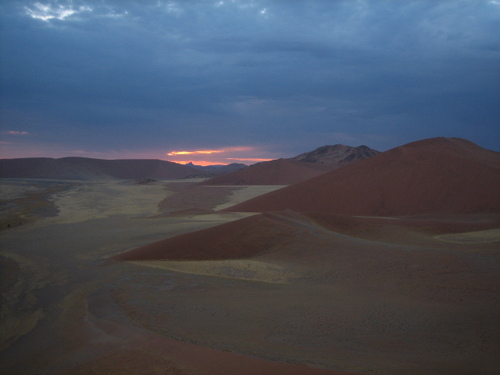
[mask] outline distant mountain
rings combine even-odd
[[[317,148],[316,150],[310,152],[304,153],[290,159],[291,160],[308,163],[325,164],[340,166],[351,164],[353,162],[365,159],[375,155],[379,153],[379,151],[374,150],[366,146],[351,147],[345,145],[337,144],[335,145],[329,145]]]
[[[35,178],[58,179],[74,179],[79,180],[84,179],[107,178],[132,179],[136,180],[147,179],[175,179],[191,177],[196,177],[200,175],[200,171],[191,167],[167,161],[148,159],[138,159],[108,160],[77,157],[67,157],[58,159],[48,158],[30,158],[8,159],[0,159],[0,177],[5,178]]]
[[[256,212],[279,211],[289,209],[300,212],[325,213],[372,216],[393,216],[438,213],[500,213],[500,153],[484,149],[467,140],[456,138],[432,138],[411,143],[398,147],[345,167],[255,198],[229,208],[230,211]]]
[[[254,164],[244,169],[213,178],[202,183],[205,185],[287,185],[297,183],[358,161],[375,155],[379,152],[366,146],[352,147],[338,144],[331,146],[324,146],[310,152],[301,154],[293,158],[275,160]]]

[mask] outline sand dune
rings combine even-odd
[[[288,217],[277,214],[259,214],[210,228],[163,240],[126,252],[118,254],[111,259],[120,261],[129,260],[161,259],[178,260],[213,260],[247,258],[272,249],[289,241],[296,233],[296,229],[288,223]]]
[[[411,215],[429,213],[475,213],[500,212],[500,153],[484,149],[466,140],[454,138],[434,138],[408,144],[382,153],[354,164],[322,175],[242,203],[228,209],[234,211],[266,212],[290,209],[300,212],[319,212],[374,216]]]
[[[226,350],[301,361],[313,357],[315,365],[365,373],[403,374],[464,374],[475,373],[494,374],[498,365],[494,354],[498,349],[497,299],[500,281],[495,265],[498,260],[498,230],[500,223],[498,197],[498,154],[457,139],[432,139],[403,146],[354,165],[258,197],[229,208],[230,211],[261,211],[266,212],[215,227],[167,239],[115,256],[114,260],[132,260],[136,265],[210,279],[228,283],[250,283],[240,289],[221,289],[209,287],[190,295],[191,303],[185,304],[182,293],[170,293],[168,303],[158,303],[170,312],[162,316],[168,320],[168,333],[205,345],[223,341]],[[133,307],[134,314],[145,324],[155,325],[148,313]],[[123,301],[132,300],[137,292],[131,289],[126,291]],[[187,314],[197,323],[192,327],[184,322]],[[237,321],[245,321],[249,326],[241,326]]]
[[[422,217],[403,219],[360,217],[320,214],[304,215],[286,211],[254,216],[193,233],[164,240],[129,252],[113,259],[132,259],[136,265],[215,280],[232,280],[227,289],[203,287],[201,292],[193,291],[187,305],[182,294],[169,291],[169,301],[161,302],[161,292],[150,294],[159,308],[169,311],[161,316],[168,321],[168,333],[205,345],[226,341],[226,350],[282,358],[294,358],[301,361],[312,355],[317,365],[364,373],[377,372],[388,374],[468,374],[476,371],[492,375],[497,364],[493,354],[497,349],[496,331],[499,327],[494,318],[498,311],[496,301],[500,279],[493,265],[498,257],[496,244],[479,241],[459,244],[444,241],[437,237],[444,233],[491,230],[500,226],[499,215]],[[143,310],[134,305],[129,307],[138,320],[154,327],[158,324]],[[123,293],[123,302],[137,298],[139,292],[130,287]],[[235,290],[233,282],[252,283]],[[185,321],[186,314],[197,323],[192,326]]]
[[[400,243],[405,245],[418,245],[444,247],[437,239],[443,240],[455,238],[457,242],[487,244],[496,242],[500,225],[500,215],[465,216],[447,215],[426,217],[396,218],[359,217],[343,215],[315,213],[302,214],[288,210],[279,212],[258,214],[208,228],[168,238],[115,255],[110,259],[123,261],[170,260],[178,263],[168,263],[172,268],[177,267],[184,261],[201,261],[199,265],[206,268],[210,261],[218,261],[244,259],[252,259],[285,249],[300,237],[307,237],[307,233],[313,231],[337,233],[369,241],[382,241],[386,243]],[[255,264],[249,268],[258,269]],[[277,271],[282,269],[276,267]]]
[[[497,197],[498,153],[484,150],[464,140],[439,138],[409,144],[353,165],[268,194],[276,186],[229,188],[204,186],[181,193],[192,184],[173,186],[118,184],[114,181],[72,184],[51,196],[58,216],[3,230],[0,258],[2,300],[0,314],[6,325],[1,332],[0,369],[1,374],[187,374],[191,375],[258,374],[333,374],[345,373],[399,375],[497,374],[499,366],[499,241],[500,216]],[[214,212],[214,207],[253,205],[272,196],[265,211],[292,203],[292,209],[268,212]],[[336,193],[340,193],[350,209],[343,212]],[[159,201],[165,210],[176,214],[156,215]]]

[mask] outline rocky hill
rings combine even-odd
[[[310,163],[331,165],[332,164],[341,166],[349,164],[356,161],[362,160],[375,155],[380,152],[363,145],[357,147],[353,147],[340,144],[335,145],[328,145],[320,147],[313,151],[301,154],[290,159],[296,161]]]
[[[352,147],[338,144],[323,146],[313,151],[301,154],[295,157],[258,163],[241,170],[213,178],[202,183],[208,185],[288,185],[296,183],[348,165],[380,153],[366,146]]]

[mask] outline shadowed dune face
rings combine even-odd
[[[300,214],[289,210],[280,212],[258,214],[206,229],[168,238],[115,255],[111,259],[121,261],[167,260],[176,261],[194,261],[248,259],[285,248],[300,237],[304,237],[311,231],[330,231],[364,239],[407,244],[436,244],[434,238],[444,234],[452,238],[453,233],[457,239],[465,236],[460,233],[482,231],[487,232],[481,238],[490,235],[491,239],[485,243],[495,243],[496,228],[500,227],[500,215],[468,216],[443,216],[401,219],[360,217],[330,214]]]
[[[203,230],[163,240],[126,252],[117,255],[111,258],[119,261],[130,260],[149,260],[158,259],[181,260],[214,260],[247,258],[272,249],[290,241],[297,233],[297,229],[288,223],[291,218],[277,214],[259,214]]]
[[[317,212],[375,216],[394,216],[430,213],[477,213],[500,212],[500,153],[483,149],[466,140],[451,138],[436,138],[412,143],[390,150],[354,164],[322,175],[231,207],[230,211],[264,212],[290,209],[300,212]]]

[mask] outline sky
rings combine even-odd
[[[3,0],[0,4],[0,158],[78,156],[108,159],[147,158],[202,164],[252,163],[297,155],[324,145],[343,144],[351,146],[365,145],[383,151],[416,140],[438,136],[466,138],[485,148],[500,151],[500,0],[187,0],[181,1],[149,0]]]

